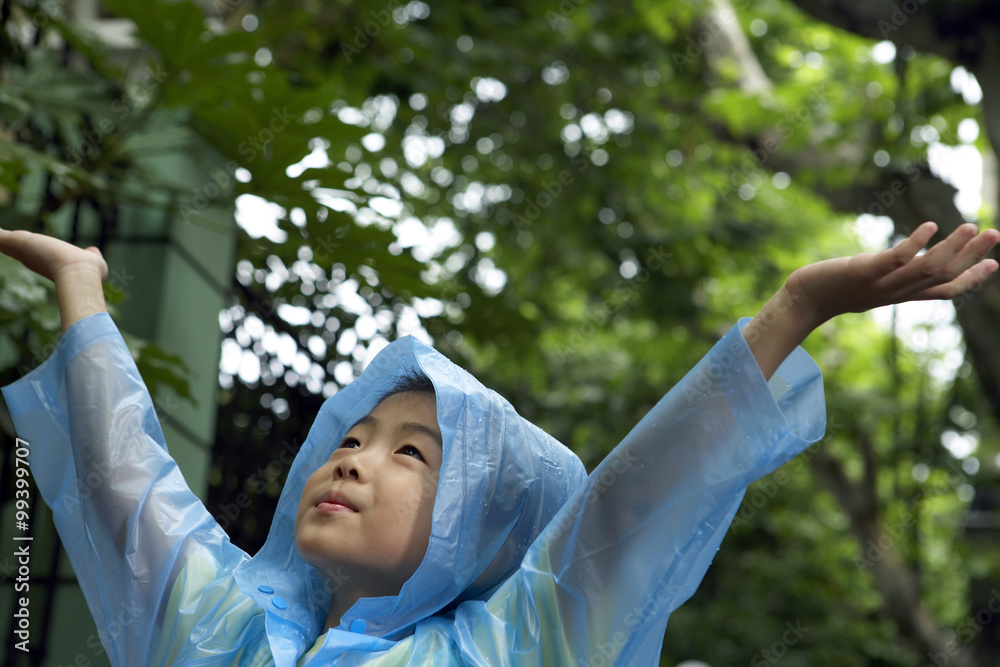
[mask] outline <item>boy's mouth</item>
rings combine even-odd
[[[345,495],[335,491],[331,491],[322,498],[316,505],[317,509],[325,513],[344,512],[351,512],[356,513],[358,510]]]

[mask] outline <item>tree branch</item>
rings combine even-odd
[[[912,572],[899,557],[895,541],[907,533],[906,521],[891,525],[886,533],[875,519],[875,505],[863,499],[866,495],[862,484],[851,481],[838,460],[825,452],[819,452],[808,461],[816,478],[837,500],[849,517],[851,530],[861,546],[861,555],[855,561],[860,571],[870,570],[874,581],[884,600],[887,610],[897,624],[902,635],[908,637],[922,654],[929,656],[946,655],[950,667],[975,667],[975,661],[965,652],[959,652],[944,636],[939,625],[921,603],[919,589]]]
[[[1000,155],[1000,18],[993,0],[971,0],[963,2],[928,2],[924,0],[866,0],[860,3],[849,0],[790,0],[804,12],[832,25],[864,37],[892,41],[897,47],[910,46],[919,51],[939,55],[965,67],[975,75],[982,90],[983,116],[987,135],[995,154]]]
[[[899,46],[908,45],[919,51],[933,53],[970,67],[975,67],[981,58],[983,42],[982,28],[991,24],[989,17],[995,13],[995,6],[992,0],[929,3],[925,0],[866,0],[860,3],[849,0],[791,0],[799,9],[815,18],[852,33],[868,38],[891,41]]]

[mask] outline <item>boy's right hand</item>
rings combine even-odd
[[[107,311],[103,293],[102,282],[108,275],[108,267],[100,251],[94,247],[83,249],[66,242],[41,234],[21,230],[11,231],[0,229],[0,251],[17,260],[32,271],[52,280],[55,284],[62,322],[63,332],[75,322],[91,314]]]
[[[108,276],[108,267],[99,250],[95,246],[85,250],[66,242],[45,235],[21,230],[11,231],[0,229],[0,251],[17,260],[36,273],[55,282],[64,274],[86,271],[94,272],[102,281]]]

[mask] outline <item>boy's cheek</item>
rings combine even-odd
[[[432,502],[436,495],[438,484],[438,475],[434,475],[433,477],[428,477],[420,487],[418,494],[422,500],[428,500]]]

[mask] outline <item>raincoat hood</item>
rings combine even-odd
[[[484,599],[518,568],[529,546],[587,477],[583,464],[569,449],[516,413],[507,401],[424,343],[407,336],[385,347],[352,384],[326,400],[292,465],[281,494],[267,540],[256,556],[240,565],[234,574],[241,589],[267,610],[268,633],[275,653],[300,654],[322,633],[337,575],[326,577],[306,562],[295,547],[294,525],[305,482],[327,460],[352,425],[371,411],[405,374],[419,372],[429,377],[435,388],[438,423],[442,434],[443,458],[434,505],[431,535],[422,563],[396,596],[361,599],[345,614],[338,629],[394,640],[411,634],[416,623],[466,599]],[[285,610],[270,604],[277,595],[288,603]]]

